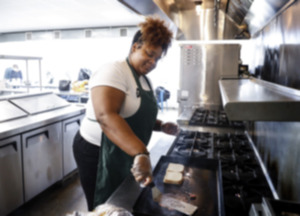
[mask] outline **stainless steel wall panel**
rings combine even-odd
[[[277,190],[277,192],[280,198],[283,199],[298,201],[300,200],[300,189],[299,185],[300,179],[300,171],[299,167],[300,161],[300,132],[300,125],[298,122],[294,123],[288,122],[281,123],[275,122],[255,122],[255,137],[254,142],[255,142],[263,160],[267,168],[273,183]]]
[[[281,20],[281,22],[280,26],[282,30],[281,33],[283,36],[285,45],[286,44],[299,44],[300,30],[300,21],[299,17],[300,11],[300,2],[298,1],[296,1],[292,6],[285,11],[284,11],[280,17],[277,18]]]
[[[0,215],[6,215],[24,203],[23,190],[23,186],[21,150],[21,135],[16,136],[0,140]]]
[[[178,92],[178,101],[180,105],[180,111],[185,107],[199,106],[205,104],[221,106],[221,97],[219,89],[218,80],[223,77],[232,76],[237,76],[240,51],[240,45],[236,44],[191,44],[189,45],[181,45],[181,57],[180,80],[180,89]]]
[[[184,37],[178,39],[181,40],[219,40],[230,39],[234,38],[237,34],[241,32],[241,31],[231,20],[227,18],[225,13],[222,11],[217,11],[217,12],[213,9],[209,9],[201,10],[198,15],[194,9],[192,10],[183,10],[178,13],[179,19],[178,25],[184,34]]]
[[[44,127],[22,134],[23,162],[24,176],[24,180],[25,202],[29,201],[32,198],[56,182],[62,179],[63,174],[62,167],[62,124],[63,123],[60,122]]]
[[[248,56],[250,64],[250,69],[251,73],[257,75],[258,78],[278,84],[296,89],[300,89],[300,72],[299,68],[300,50],[300,1],[295,1],[292,5],[280,14],[262,30],[258,32],[253,40],[254,49],[250,51]],[[300,160],[300,139],[299,134],[300,126],[300,122],[254,122],[253,135],[255,142],[272,179],[274,185],[278,191],[280,199],[300,201]]]
[[[249,55],[250,61],[252,64],[250,65],[251,73],[255,74],[258,78],[293,88],[300,89],[300,72],[298,69],[298,64],[300,57],[300,45],[299,41],[300,35],[300,23],[299,19],[300,9],[300,2],[295,2],[294,4],[275,19],[265,28],[260,32],[254,40],[255,44],[258,48],[253,56]]]

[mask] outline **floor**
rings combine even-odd
[[[8,216],[64,216],[68,213],[75,211],[73,210],[80,211],[87,211],[86,202],[84,196],[77,173],[75,173],[69,178],[65,182],[60,182],[54,185],[44,192],[34,198],[30,201],[13,212]]]
[[[39,195],[10,214],[8,216],[64,216],[69,213],[76,211],[86,212],[87,208],[85,199],[80,183],[77,173],[75,171],[68,179],[63,182],[60,182],[54,185],[44,192]],[[167,121],[176,123],[176,121],[178,114],[177,110],[171,109],[168,110],[164,109],[163,111],[159,110],[158,118],[163,121]],[[151,149],[151,144],[159,137],[159,133],[154,133],[151,139],[149,146]]]

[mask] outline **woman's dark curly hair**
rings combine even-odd
[[[154,46],[161,46],[163,51],[164,56],[166,54],[169,47],[171,45],[172,33],[164,24],[164,21],[157,18],[151,17],[147,17],[145,21],[139,24],[140,30],[135,33],[132,43],[131,47],[134,43],[144,44],[142,43],[150,44]]]

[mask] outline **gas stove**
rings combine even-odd
[[[186,157],[193,157],[217,159],[221,161],[224,203],[226,215],[233,216],[246,216],[249,212],[251,204],[261,202],[262,197],[266,197],[273,198],[272,193],[259,163],[246,135],[242,134],[236,134],[228,133],[222,134],[194,131],[180,131],[168,153],[169,156]]]
[[[195,109],[189,121],[189,125],[198,126],[205,126],[224,127],[230,127],[240,129],[244,129],[245,127],[243,122],[239,121],[229,121],[226,114],[224,110],[211,110],[203,108],[199,108]]]
[[[186,131],[182,131],[175,141],[176,145],[173,145],[172,154],[177,156],[192,157],[199,157],[212,158],[213,152],[213,138],[214,134],[212,133],[205,133]]]

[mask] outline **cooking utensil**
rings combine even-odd
[[[160,190],[156,187],[154,182],[153,181],[147,186],[151,188],[152,196],[153,200],[156,202],[158,202],[162,194]]]

